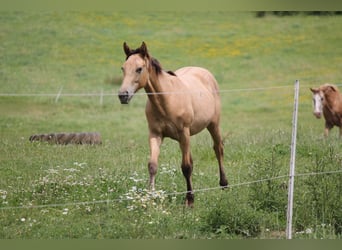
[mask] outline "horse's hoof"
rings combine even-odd
[[[189,208],[193,208],[194,206],[194,201],[190,201],[186,199],[185,204],[185,206]]]
[[[193,208],[194,204],[194,194],[190,192],[186,194],[185,204],[187,208],[188,207]]]
[[[223,190],[224,189],[228,188],[228,181],[226,180],[221,180],[223,181],[219,181],[221,182],[219,183]]]

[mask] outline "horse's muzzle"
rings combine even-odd
[[[314,116],[318,119],[320,119],[322,115],[322,113],[320,112],[314,112]]]
[[[121,104],[128,104],[131,98],[131,97],[128,92],[129,91],[122,91],[124,92],[119,92],[118,96],[120,100]]]

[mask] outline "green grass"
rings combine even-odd
[[[312,116],[310,87],[327,82],[341,84],[340,70],[342,65],[341,30],[341,16],[303,16],[255,18],[253,13],[216,12],[202,13],[161,12],[157,13],[140,13],[72,12],[2,12],[1,16],[0,41],[0,94],[55,94],[51,96],[0,96],[0,238],[33,239],[89,238],[93,239],[132,238],[196,239],[227,238],[283,238],[286,225],[287,178],[273,179],[288,174],[290,155],[291,129],[293,105],[293,83],[298,78],[301,84],[300,93],[296,173],[306,173],[341,170],[342,146],[334,128],[328,140],[323,140],[323,120],[317,120]],[[166,139],[162,147],[156,185],[158,193],[153,195],[146,189],[148,178],[147,164],[149,151],[147,139],[147,126],[144,114],[146,98],[141,91],[128,106],[121,106],[116,96],[105,96],[101,106],[100,97],[62,96],[55,102],[58,91],[69,94],[104,93],[116,93],[121,79],[120,67],[124,60],[122,44],[125,40],[133,48],[145,41],[152,55],[160,60],[165,69],[173,70],[186,65],[206,66],[216,76],[222,91],[222,131],[225,137],[225,166],[231,188],[225,191],[217,189],[195,192],[195,209],[187,209],[183,206],[185,183],[180,168],[180,151],[176,142]],[[295,179],[294,214],[294,238],[341,238],[342,226],[342,174],[332,174],[299,176]],[[194,160],[193,180],[195,189],[218,188],[218,170],[208,133],[204,132],[192,138],[192,152]],[[101,133],[104,143],[100,146],[62,146],[28,142],[29,135],[40,133],[96,131]],[[237,185],[263,179],[272,179],[247,185]]]

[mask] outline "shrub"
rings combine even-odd
[[[282,176],[285,174],[284,171],[284,166],[285,162],[283,157],[284,155],[287,162],[288,149],[281,144],[273,145],[270,150],[271,152],[267,154],[263,154],[262,156],[257,156],[249,166],[249,175],[251,180],[263,180],[250,186],[250,194],[249,201],[251,205],[255,208],[259,210],[263,210],[267,212],[275,212],[284,211],[283,215],[285,216],[286,207],[287,201],[287,186],[286,179],[277,179],[276,177]]]
[[[299,180],[298,185],[302,186],[298,189],[303,191],[297,195],[295,207],[297,215],[296,224],[298,230],[304,230],[309,226],[314,228],[318,225],[332,225],[332,226],[337,234],[342,234],[342,215],[341,211],[342,197],[342,175],[333,173],[329,174],[318,174],[320,173],[340,170],[342,161],[342,156],[338,145],[330,144],[320,149],[316,149],[312,154],[311,159],[311,163],[308,163],[306,167],[309,173],[318,173],[316,174],[306,176],[303,181]]]
[[[251,207],[247,204],[240,201],[233,200],[233,199],[222,200],[213,208],[209,211],[204,220],[205,222],[202,229],[204,231],[210,232],[221,236],[226,236],[229,234],[237,235],[245,237],[255,237],[259,235],[261,231],[262,220],[262,214]]]

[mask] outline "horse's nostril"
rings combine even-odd
[[[121,104],[128,104],[129,98],[129,96],[128,91],[122,91],[124,92],[119,92],[118,96],[120,100]]]

